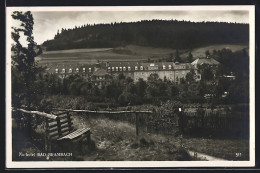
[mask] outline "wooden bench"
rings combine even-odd
[[[56,119],[45,118],[46,124],[46,138],[45,147],[46,151],[51,151],[51,143],[54,141],[58,141],[58,143],[64,143],[64,141],[75,142],[85,139],[89,142],[91,133],[90,128],[85,128],[75,129],[73,126],[72,118],[70,113],[68,112],[62,112],[54,115],[56,115]]]

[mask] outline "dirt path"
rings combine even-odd
[[[191,150],[187,150],[191,157],[194,157],[201,160],[212,161],[228,161],[224,159],[211,156],[201,153],[192,151]]]

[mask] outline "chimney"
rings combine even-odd
[[[94,71],[96,71],[101,68],[100,63],[96,63],[95,68],[94,66]]]

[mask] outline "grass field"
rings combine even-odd
[[[96,63],[98,59],[100,61],[136,61],[147,60],[149,57],[151,60],[156,59],[164,59],[170,56],[171,54],[175,55],[176,50],[174,49],[155,48],[151,47],[145,47],[133,45],[129,45],[125,47],[114,48],[116,49],[109,48],[83,49],[59,50],[61,51],[44,51],[42,55],[36,58],[38,59],[40,65],[49,63],[54,64],[72,64],[79,63],[77,64]],[[220,45],[213,45],[192,50],[192,52],[194,59],[205,56],[205,51],[208,50],[211,52],[215,49],[220,50],[224,48],[230,49],[234,51],[240,50],[244,48],[248,48],[248,45],[234,45],[222,44]],[[189,51],[187,50],[179,50],[180,55],[184,59],[187,55]]]
[[[225,44],[222,44],[218,45],[214,45],[198,48],[195,49],[191,51],[192,55],[194,56],[192,57],[204,57],[205,55],[205,53],[208,49],[211,54],[215,48],[215,50],[220,50],[224,48],[229,49],[231,49],[233,52],[244,49],[244,48],[248,48],[248,45],[239,45]],[[181,54],[181,56],[186,57],[188,54],[188,52]]]
[[[168,136],[159,134],[145,133],[140,129],[138,139],[135,135],[135,126],[126,122],[111,120],[107,118],[91,117],[86,117],[86,115],[79,116],[74,116],[74,120],[78,127],[90,127],[92,130],[92,139],[96,142],[97,150],[91,154],[83,156],[84,160],[133,160],[181,160],[186,158],[188,160],[192,159],[179,151],[181,145],[182,143],[185,149],[190,150],[228,160],[249,160],[249,140],[218,139],[208,138],[198,138],[184,137],[181,140],[180,136]],[[236,153],[241,153],[241,157],[236,157]]]
[[[75,147],[75,151],[70,149],[65,152],[72,152],[74,157],[55,157],[52,159],[63,161],[61,160],[110,161],[170,161],[183,160],[187,161],[194,160],[198,160],[188,154],[187,151],[193,151],[223,159],[230,160],[249,160],[249,140],[220,139],[208,138],[196,138],[184,136],[182,139],[180,136],[156,134],[144,132],[140,129],[138,138],[136,136],[135,129],[135,125],[127,122],[112,120],[105,117],[93,116],[89,116],[86,114],[73,114],[73,123],[76,128],[91,128],[91,145],[91,149],[86,143],[81,143],[79,147]],[[13,152],[14,160],[45,160],[45,157],[18,157],[19,150],[25,153],[45,152],[43,151],[39,151],[32,142],[16,132],[14,135],[15,142],[13,144]],[[240,153],[238,158],[236,153]]]
[[[181,149],[178,145],[173,145],[164,141],[160,141],[155,138],[153,138],[146,134],[142,134],[138,137],[135,136],[135,126],[130,124],[126,122],[116,121],[105,118],[94,117],[86,118],[84,116],[74,116],[74,123],[78,124],[78,128],[83,127],[90,127],[92,132],[91,140],[95,141],[96,149],[89,153],[81,156],[82,160],[86,160],[117,161],[167,161],[184,160],[188,161],[192,159],[185,150]]]

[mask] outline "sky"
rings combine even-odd
[[[53,39],[58,30],[61,30],[61,28],[72,28],[86,24],[110,23],[115,22],[132,22],[136,21],[157,19],[168,20],[183,20],[196,22],[207,21],[229,22],[244,23],[249,23],[249,12],[241,10],[232,10],[218,11],[220,10],[212,11],[213,10],[208,11],[202,10],[204,11],[179,11],[173,10],[175,11],[32,11],[34,19],[34,28],[33,32],[35,40],[38,44],[42,44],[44,41],[48,40]],[[17,23],[13,22],[14,26]]]

